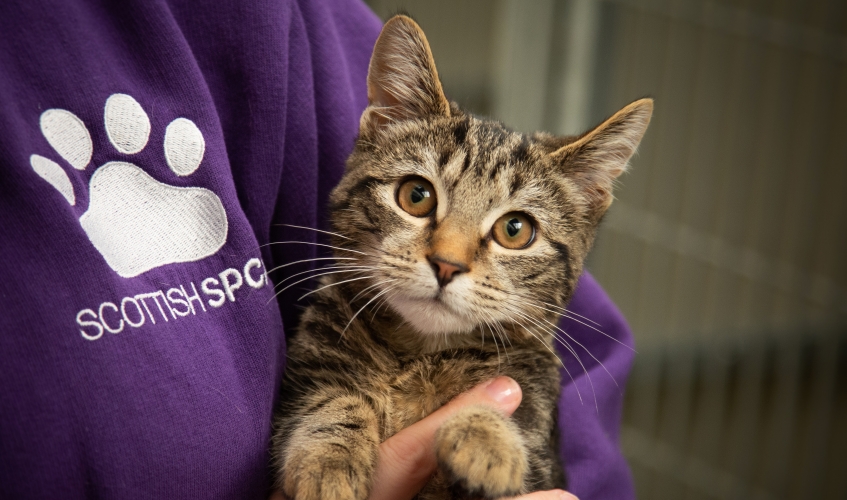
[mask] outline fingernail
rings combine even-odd
[[[493,380],[486,388],[488,395],[497,402],[502,404],[511,403],[520,398],[520,388],[516,381],[506,376],[502,376]]]

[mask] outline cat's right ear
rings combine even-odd
[[[409,17],[399,15],[390,19],[385,25],[375,45],[370,62],[367,81],[369,105],[363,113],[360,122],[360,133],[367,134],[397,121],[423,118],[431,115],[450,116],[450,105],[443,92],[428,42],[421,28]]]

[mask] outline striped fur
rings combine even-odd
[[[573,292],[602,215],[611,201],[612,182],[625,168],[649,122],[653,101],[638,100],[579,138],[515,133],[497,122],[469,115],[445,99],[424,34],[414,22],[400,15],[389,21],[376,45],[368,79],[371,104],[362,116],[359,138],[343,178],[331,196],[333,242],[338,259],[339,273],[325,275],[291,342],[273,446],[280,487],[292,500],[367,499],[380,443],[474,385],[498,375],[509,375],[523,387],[523,403],[510,419],[486,408],[472,408],[455,416],[438,432],[436,446],[440,469],[419,495],[419,499],[497,498],[566,485],[557,447],[557,407],[560,364],[554,353],[555,324]],[[491,227],[500,216],[517,210],[535,221],[536,238],[526,249],[508,250],[492,240]],[[401,210],[395,198],[399,184],[414,175],[428,180],[435,188],[438,206],[430,216],[416,218]],[[439,284],[429,259],[448,256],[465,270],[444,286]]]

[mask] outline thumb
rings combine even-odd
[[[422,420],[402,430],[381,444],[371,492],[370,500],[396,500],[411,499],[424,485],[435,470],[437,464],[434,449],[434,437],[436,432],[443,423],[459,410],[467,406],[476,405],[484,405],[498,409],[510,416],[519,406],[522,396],[520,388],[514,380],[508,377],[503,376],[478,385],[466,392],[461,394]]]

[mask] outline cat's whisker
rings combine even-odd
[[[542,320],[569,338],[573,342],[580,347],[606,371],[620,392],[621,390],[619,385],[614,377],[600,360],[595,356],[582,344],[576,340],[576,339],[554,323],[542,318]],[[528,303],[524,304],[540,308],[552,312],[548,309]],[[513,297],[506,300],[515,300]],[[556,336],[557,336],[555,332],[551,332]],[[627,345],[620,342],[623,345]]]
[[[492,331],[492,336],[496,332],[499,337],[505,353],[508,362],[510,362],[509,354],[506,348],[506,342],[507,338],[511,347],[511,341],[506,333],[503,329],[502,325],[494,319],[488,311],[483,310],[489,316],[493,323],[494,327],[494,331]]]
[[[622,396],[622,391],[618,383],[615,378],[607,368],[604,363],[597,358],[593,353],[582,344],[575,339],[575,338],[553,323],[545,319],[544,321],[554,328],[559,331],[566,336],[573,342],[586,351],[586,353],[600,365],[613,381],[616,386],[621,394]]]
[[[318,258],[304,259],[280,265],[273,268],[267,271],[269,274],[286,267],[302,263],[329,260],[350,260],[357,261],[361,259],[350,257],[320,257]]]
[[[400,293],[399,286],[395,286],[392,292],[385,296],[385,301],[384,299],[382,303],[390,308],[391,306],[391,299],[392,299],[397,296],[398,293]]]
[[[509,344],[510,347],[514,347],[512,343],[511,338],[506,331],[502,324],[498,322],[497,324],[501,332],[501,335],[508,340]]]
[[[372,284],[363,289],[354,296],[348,303],[353,304],[358,298],[371,289],[379,286],[386,283],[391,282],[397,281],[397,279],[391,279],[387,280]]]
[[[389,295],[385,295],[378,300],[372,306],[369,310],[370,314],[370,320],[372,324],[377,316],[379,308],[386,303],[385,301]]]
[[[578,354],[572,346],[566,342],[553,331],[539,323],[537,319],[531,317],[531,316],[519,309],[520,305],[516,304],[509,299],[506,300],[507,311],[513,314],[519,315],[525,319],[533,321],[534,324],[546,332],[552,334],[553,338],[557,341],[571,353],[575,358],[579,359]],[[508,307],[511,303],[516,308]]]
[[[508,341],[510,347],[512,347],[511,341],[507,333],[501,324],[499,322],[495,324],[495,328],[500,338],[501,344],[503,345],[505,356],[506,354],[507,361],[510,361],[509,355],[509,351],[506,347],[506,342]]]
[[[336,270],[309,276],[295,282],[289,284],[282,289],[277,292],[277,295],[294,286],[300,283],[322,276],[343,273],[361,273],[371,271],[371,269],[352,270],[346,269]]]
[[[336,236],[343,239],[351,241],[355,241],[354,239],[337,232],[328,231],[310,227],[306,226],[293,225],[289,224],[274,224],[278,226],[283,226],[313,231],[333,236]],[[371,249],[384,254],[388,252],[384,250],[364,243],[358,240],[356,243],[364,246]]]
[[[593,359],[600,365],[609,376],[617,388],[620,394],[623,394],[621,389],[615,378],[603,363],[588,349],[569,334],[555,324],[545,319],[543,321],[560,332],[573,342],[580,347]],[[593,383],[587,370],[578,356],[571,346],[568,350],[573,353],[585,372],[593,391]],[[551,331],[555,339],[563,345],[567,345],[566,341],[554,331]],[[595,405],[597,404],[595,395]],[[599,406],[597,410],[599,413]]]
[[[619,344],[637,354],[637,350],[633,347],[610,335],[600,330],[599,329],[580,320],[567,315],[571,313],[569,313],[562,316],[565,318],[583,325],[605,336],[615,342]]]
[[[497,351],[498,359],[498,371],[499,373],[501,362],[500,351],[499,346],[497,342],[497,337],[493,330],[492,331],[492,340],[494,343],[495,347]],[[504,348],[505,350],[505,345]]]
[[[537,333],[527,326],[514,318],[510,319],[526,330],[542,343],[548,350],[556,356],[556,358],[564,368],[564,364],[554,350],[540,337],[535,333]],[[533,318],[517,310],[510,308],[506,303],[506,311],[532,323],[546,333],[549,333],[549,330],[539,323]],[[576,357],[576,353],[568,345],[567,347]]]
[[[497,344],[494,331],[491,326],[488,322],[485,322],[485,324],[488,328],[489,332],[490,332],[492,337],[492,341],[493,341],[497,350],[498,356],[498,372],[499,374],[500,363],[499,346],[498,348]],[[483,342],[484,340],[484,331],[482,331]]]
[[[359,277],[345,280],[328,284],[317,289],[309,292],[298,298],[298,301],[312,294],[331,287],[359,280],[372,278],[375,276],[365,276],[363,277]]]
[[[551,352],[570,378],[577,392],[578,398],[581,404],[584,404],[579,387],[576,383],[574,378],[565,364],[555,351],[551,349],[543,339],[529,326],[518,321],[516,321],[518,325],[528,332]],[[544,332],[549,332],[549,330],[539,324],[535,323],[535,327],[540,329]],[[564,346],[571,351],[578,360],[578,357],[574,351],[567,345]],[[526,316],[521,314],[527,321],[532,321],[532,319]],[[516,311],[511,311],[516,314],[520,314]],[[596,406],[596,394],[594,397]]]
[[[591,319],[585,316],[579,314],[569,309],[565,308],[563,308],[565,311],[567,315],[575,316],[591,323],[598,327],[602,327],[602,325],[598,322]]]
[[[394,294],[387,294],[379,303],[378,301],[377,306],[374,312],[374,316],[379,313],[380,308],[387,304],[391,298],[393,298]]]
[[[565,313],[543,307],[530,302],[520,301],[513,296],[508,299],[511,300],[521,302],[522,304],[537,308],[559,315],[561,315],[566,318],[581,324],[603,335],[617,343],[625,347],[635,353],[638,353],[634,348],[593,326],[583,322],[578,319],[568,316],[569,311],[565,310]]]
[[[546,334],[551,334],[552,338],[564,347],[568,352],[572,354],[590,380],[590,375],[581,360],[581,359],[575,349],[562,338],[539,322],[537,319],[513,307],[512,308],[508,302],[506,304],[506,310],[511,313],[516,315],[525,320],[530,322]],[[536,336],[537,339],[542,342],[548,350],[551,350],[550,346],[540,338]],[[535,332],[523,325],[521,325],[525,328],[532,334],[535,336]],[[563,368],[567,369],[561,359],[560,359],[556,356]]]
[[[294,225],[292,224],[280,223],[282,224],[273,224],[276,226],[281,226],[293,228],[309,230],[330,235],[339,237],[348,240],[352,240],[352,239],[339,233],[318,229],[305,226]]]
[[[548,306],[558,309],[562,310],[564,313],[576,316],[589,322],[590,322],[599,327],[602,327],[602,325],[595,321],[587,317],[574,312],[566,308],[547,302],[541,302],[541,303]]]
[[[278,241],[276,242],[271,242],[258,246],[260,248],[272,245],[287,244],[301,244],[317,246],[324,247],[341,251],[345,251],[355,253],[360,255],[371,256],[364,252],[359,251],[327,244],[313,242],[297,241]]]
[[[300,283],[322,276],[330,274],[345,273],[343,272],[362,273],[368,271],[366,270],[357,271],[343,270],[338,271],[332,271],[324,273],[320,273],[315,275],[309,276],[296,282],[290,284],[280,290],[275,292],[273,296],[268,302],[276,298],[288,289]]]
[[[340,336],[342,337],[352,323],[361,312],[370,304],[381,296],[385,294],[393,288],[393,286],[384,290],[376,295],[358,310],[348,322],[342,332]]]
[[[274,288],[278,287],[284,283],[298,276],[305,274],[316,272],[320,272],[324,270],[347,269],[353,270],[366,269],[372,270],[377,268],[370,266],[358,266],[340,265],[338,266],[327,266],[314,268],[299,272],[286,277],[275,284]]]
[[[591,387],[596,410],[599,414],[599,407],[596,396],[596,392],[594,388],[593,382],[587,369],[574,349],[548,329],[539,323],[533,318],[515,310],[507,308],[513,313],[518,315],[531,322],[545,332],[553,333],[553,338],[557,340],[573,355],[584,371]],[[578,386],[564,363],[555,353],[550,346],[535,334],[530,328],[526,330],[539,340],[550,352],[554,354],[559,362],[571,378],[578,393],[579,398],[582,404],[583,402]]]
[[[542,300],[537,300],[537,303],[539,303],[549,307],[550,308],[554,309],[561,314],[565,314],[570,311],[566,308],[556,304]],[[535,300],[534,298],[525,296],[518,294],[518,296],[528,300]],[[588,320],[592,322],[592,320]]]
[[[499,346],[497,342],[498,335],[495,333],[495,329],[492,325],[498,326],[498,323],[491,314],[491,313],[484,308],[477,309],[479,315],[481,316],[477,318],[477,323],[481,323],[486,326],[491,334],[498,356],[498,373],[500,369],[501,361]],[[484,339],[485,335],[484,330],[480,328],[483,344],[484,346]],[[505,342],[503,346],[505,348]]]

